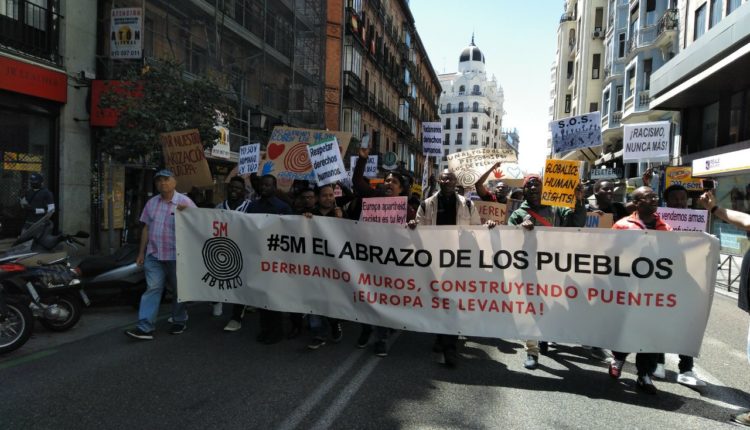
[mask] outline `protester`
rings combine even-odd
[[[633,214],[618,221],[612,228],[616,230],[649,230],[672,231],[672,228],[661,219],[657,211],[659,196],[649,187],[644,186],[638,188],[631,194],[636,210]],[[658,353],[636,353],[637,387],[650,394],[656,394],[657,390],[653,382],[652,377],[657,365]],[[610,376],[616,379],[620,377],[628,353],[613,351],[614,358],[610,364],[609,371]]]
[[[337,319],[315,315],[309,315],[309,321],[310,329],[313,335],[312,341],[308,344],[308,348],[314,350],[324,346],[328,340],[326,334],[326,325],[330,328],[331,333],[330,340],[335,343],[339,343],[343,337],[342,323]],[[336,200],[334,193],[333,185],[326,185],[321,187],[316,188],[315,193],[317,197],[317,207],[310,213],[303,214],[308,217],[317,216],[343,218],[343,212],[336,204]]]
[[[296,190],[296,194],[294,199],[295,205],[293,212],[298,215],[311,214],[316,211],[317,199],[316,191],[308,181],[298,181],[297,186],[292,188]],[[297,337],[302,333],[303,327],[304,315],[300,313],[289,313],[289,317],[291,324],[291,329],[287,336],[288,339],[293,339]]]
[[[141,298],[137,328],[125,331],[125,335],[141,340],[152,340],[157,316],[162,295],[167,282],[174,291],[172,311],[172,325],[169,333],[176,335],[185,332],[188,318],[186,304],[178,302],[177,289],[175,236],[175,209],[180,210],[197,206],[186,196],[176,192],[177,181],[170,170],[164,169],[156,172],[155,181],[159,194],[149,199],[144,208],[140,220],[144,225],[141,234],[141,240],[136,263],[144,268],[147,287]]]
[[[610,181],[606,180],[598,180],[593,187],[594,195],[595,199],[587,205],[586,209],[590,212],[599,212],[613,215],[613,221],[616,222],[628,215],[626,208],[622,203],[613,201],[614,187]]]
[[[712,215],[723,221],[746,231],[750,231],[750,214],[745,213],[730,209],[720,208],[717,203],[713,192],[707,192],[702,195],[699,200],[704,207]],[[746,312],[750,313],[750,249],[745,254],[742,261],[740,272],[740,282],[738,296],[738,307]],[[750,427],[750,411],[732,416],[732,420],[742,425]],[[748,333],[748,338],[746,351],[748,360],[750,363],[750,327]]]
[[[476,192],[483,201],[493,201],[504,204],[507,203],[510,188],[505,183],[501,181],[496,184],[494,191],[494,193],[489,193],[484,185],[491,173],[502,165],[502,161],[498,161],[479,178],[475,184]]]
[[[509,199],[518,200],[523,200],[523,189],[521,188],[516,188],[511,191],[511,192],[509,196]]]
[[[421,203],[414,220],[409,221],[408,226],[413,229],[420,225],[481,225],[479,214],[470,201],[458,193],[456,185],[457,181],[456,175],[446,169],[440,176],[439,181],[440,191],[435,195],[426,199]],[[456,367],[458,358],[457,349],[458,335],[450,335],[438,334],[433,348],[434,352],[442,352],[445,364],[450,367]],[[487,222],[488,228],[493,228],[496,224],[491,220]]]
[[[38,173],[32,173],[29,178],[30,188],[19,201],[26,214],[22,231],[27,229],[36,222],[43,218],[47,214],[55,211],[54,195],[43,185],[44,179],[42,175]]]
[[[220,209],[241,212],[246,212],[251,203],[246,197],[246,191],[245,182],[243,178],[239,176],[233,176],[230,180],[227,186],[227,191],[228,199],[217,205],[215,209]],[[233,312],[232,317],[224,328],[225,331],[233,332],[240,329],[242,320],[247,306],[236,304],[233,307]],[[214,303],[213,316],[219,316],[222,314],[223,303]]]
[[[542,180],[539,174],[530,174],[525,177],[523,182],[524,200],[519,208],[508,217],[508,225],[519,225],[528,231],[533,230],[535,226],[556,227],[584,227],[586,220],[586,212],[583,200],[583,192],[580,184],[576,190],[576,196],[575,211],[568,208],[541,205]],[[528,369],[534,369],[538,368],[539,352],[546,352],[547,343],[534,340],[526,340],[525,345],[527,356],[523,366]]]
[[[686,355],[679,355],[679,360],[677,382],[687,386],[704,386],[707,384],[699,378],[693,370],[694,364],[694,358]],[[688,196],[687,189],[681,185],[675,184],[666,188],[663,193],[663,198],[668,208],[688,209]],[[653,376],[658,379],[663,379],[666,377],[665,366],[665,353],[658,356],[656,368],[653,373]]]
[[[369,148],[361,148],[352,176],[352,180],[354,188],[359,197],[351,201],[346,214],[349,219],[359,220],[361,213],[361,198],[407,196],[409,191],[409,184],[402,175],[393,171],[389,172],[384,179],[382,191],[371,189],[364,176],[364,172],[369,155]],[[389,329],[385,327],[375,326],[377,340],[374,345],[374,352],[377,356],[384,357],[388,356],[388,348],[387,341],[389,333]],[[367,347],[373,329],[371,325],[361,324],[361,332],[356,344],[357,348],[363,348]],[[407,205],[407,221],[413,220],[416,216],[416,212],[411,206]]]

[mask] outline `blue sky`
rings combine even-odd
[[[514,0],[410,0],[410,7],[415,20],[417,30],[437,73],[448,73],[457,71],[459,53],[470,43],[472,32],[475,32],[475,44],[485,53],[487,76],[496,76],[505,93],[505,117],[502,126],[518,128],[521,141],[520,152],[520,164],[527,169],[541,171],[545,160],[550,84],[550,70],[555,54],[559,19],[563,11],[563,1],[545,0],[531,2]]]

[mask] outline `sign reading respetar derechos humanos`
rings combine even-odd
[[[483,226],[420,226],[413,230],[399,226],[322,217],[313,217],[243,214],[230,211],[188,209],[176,213],[178,300],[239,303],[279,311],[313,314],[412,331],[512,339],[534,339],[599,346],[620,351],[666,352],[697,356],[710,311],[719,247],[718,239],[702,233],[589,229],[583,241],[579,229],[540,228],[529,231],[500,225],[490,230]]]
[[[442,123],[440,122],[422,122],[423,146],[423,155],[436,157],[442,155],[443,138]]]

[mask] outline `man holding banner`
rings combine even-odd
[[[523,185],[524,199],[520,207],[511,214],[508,219],[508,225],[519,225],[526,230],[533,230],[535,226],[554,227],[584,227],[586,220],[586,211],[583,202],[583,190],[580,184],[575,189],[575,210],[562,207],[545,206],[541,204],[542,188],[542,178],[537,174],[530,174],[525,177]],[[524,367],[528,369],[536,369],[538,365],[540,346],[546,351],[548,342],[540,342],[536,340],[526,340],[525,348],[527,353]]]

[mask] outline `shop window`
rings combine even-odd
[[[702,146],[704,149],[715,148],[718,142],[718,133],[719,111],[719,101],[703,108],[702,117]]]

